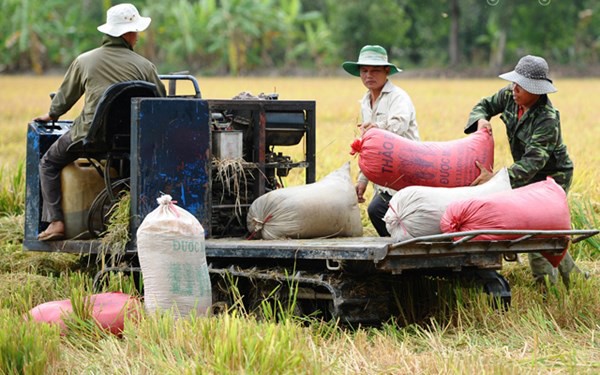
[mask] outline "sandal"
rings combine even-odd
[[[65,238],[65,234],[62,232],[51,232],[43,231],[38,235],[37,239],[40,241],[50,241],[55,240],[53,241],[62,240]]]

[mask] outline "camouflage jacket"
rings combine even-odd
[[[473,133],[477,128],[477,121],[483,118],[488,120],[498,114],[506,126],[507,134],[514,163],[508,169],[512,187],[518,187],[544,180],[550,176],[567,191],[571,183],[573,172],[573,164],[567,152],[567,147],[563,142],[561,132],[559,111],[554,108],[546,95],[542,95],[536,104],[522,115],[520,120],[517,115],[518,107],[514,100],[511,88],[507,86],[492,96],[484,98],[476,104],[471,112],[464,133]]]

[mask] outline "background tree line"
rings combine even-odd
[[[527,53],[544,55],[553,66],[560,65],[581,71],[600,65],[600,1],[594,0],[333,0],[171,0],[165,1],[131,0],[143,15],[152,16],[152,25],[142,36],[136,50],[156,63],[161,73],[186,70],[197,75],[238,75],[267,73],[294,74],[301,72],[324,74],[338,71],[342,61],[356,59],[359,50],[363,44],[380,44],[388,49],[391,60],[404,68],[465,69],[499,70],[507,65],[512,66],[519,57]],[[43,73],[51,69],[64,69],[77,54],[99,46],[101,36],[95,28],[105,21],[106,9],[120,1],[100,0],[0,0],[3,12],[0,22],[0,73]]]

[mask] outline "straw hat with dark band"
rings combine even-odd
[[[513,71],[499,75],[500,78],[517,84],[529,93],[539,95],[556,92],[557,90],[553,85],[551,80],[548,77],[549,68],[546,60],[541,57],[528,55],[521,58]]]

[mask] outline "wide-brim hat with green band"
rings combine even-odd
[[[499,75],[499,78],[515,83],[531,94],[541,95],[556,92],[557,90],[548,76],[549,68],[545,59],[537,56],[528,55],[521,58],[513,71]]]
[[[386,66],[390,67],[390,71],[389,75],[390,75],[403,71],[391,63],[388,62],[387,50],[379,45],[366,45],[361,50],[359,56],[358,61],[354,62],[347,61],[342,64],[343,69],[350,74],[356,76],[360,76],[360,66]]]

